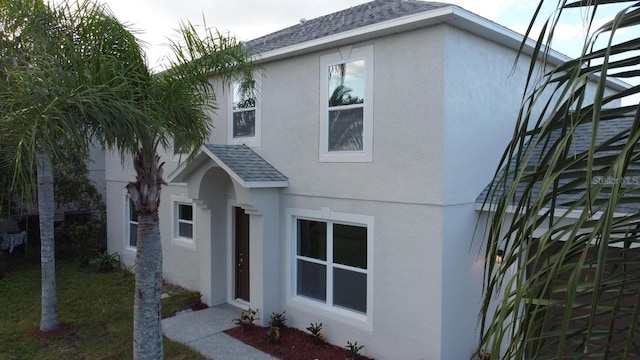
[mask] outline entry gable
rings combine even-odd
[[[245,145],[234,145],[206,144],[201,147],[200,152],[196,157],[196,160],[188,163],[184,163],[168,176],[169,182],[184,182],[196,168],[202,164],[203,158],[207,157],[211,160],[218,166],[226,171],[229,176],[244,188],[279,188],[288,186],[288,178],[251,149]]]

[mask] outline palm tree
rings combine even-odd
[[[491,354],[491,358],[519,359],[572,358],[631,358],[640,354],[640,297],[639,246],[640,204],[639,167],[640,113],[638,100],[629,101],[627,97],[640,94],[640,86],[630,86],[623,90],[608,88],[607,81],[615,77],[637,82],[640,75],[637,51],[640,47],[637,28],[640,23],[640,8],[637,1],[558,1],[556,16],[545,22],[532,58],[527,88],[534,88],[524,99],[514,136],[504,154],[485,201],[486,209],[490,210],[487,233],[484,296],[480,319],[481,335],[478,354]],[[570,11],[580,10],[590,34],[586,40],[581,55],[550,70],[539,80],[535,76],[540,60],[547,57],[556,27]],[[614,4],[617,12],[613,19],[596,28],[595,22],[601,12]],[[579,136],[586,136],[590,145],[583,148],[577,146]],[[626,30],[636,32],[631,40],[619,39]],[[501,263],[495,261],[499,251],[504,257]],[[534,15],[527,36],[536,20]]]
[[[99,8],[90,4],[80,5],[74,11],[69,7],[52,8],[39,0],[1,0],[0,5],[1,43],[0,60],[0,129],[3,135],[3,150],[11,159],[9,172],[12,188],[21,191],[28,204],[37,196],[40,225],[42,276],[42,309],[40,327],[42,331],[55,330],[59,325],[56,296],[53,218],[54,208],[52,164],[65,152],[75,152],[80,157],[86,157],[90,135],[85,119],[93,118],[103,122],[117,113],[136,113],[135,109],[130,102],[114,101],[122,90],[122,84],[111,75],[121,76],[115,67],[123,63],[113,56],[114,49],[109,49],[111,53],[98,51],[90,34],[108,34],[108,23]]]
[[[135,273],[136,280],[134,314],[134,358],[139,359],[157,359],[163,356],[160,316],[160,300],[162,280],[162,257],[158,218],[161,188],[164,183],[158,151],[160,147],[169,148],[174,141],[194,155],[213,128],[207,111],[215,108],[214,78],[218,84],[226,85],[242,77],[242,91],[253,90],[253,66],[250,55],[238,41],[206,28],[202,37],[196,27],[188,23],[181,26],[181,38],[171,43],[173,53],[165,70],[158,74],[151,73],[134,36],[121,25],[105,7],[87,1],[72,10],[68,5],[59,10],[44,6],[40,0],[3,1],[1,8],[3,29],[14,29],[4,32],[1,41],[13,46],[3,53],[1,93],[3,97],[0,128],[21,144],[15,152],[14,170],[16,183],[33,184],[30,164],[35,163],[36,155],[43,154],[38,172],[46,174],[50,161],[59,158],[60,152],[71,149],[86,153],[89,141],[97,142],[106,149],[119,151],[123,160],[131,157],[136,174],[136,180],[128,184],[127,189],[135,205],[139,223]],[[43,19],[36,10],[46,15],[53,14],[60,17],[51,22],[62,35],[58,38],[49,35],[58,33],[42,25]],[[13,4],[25,5],[26,9],[18,8]],[[15,22],[19,23],[16,29],[9,27]],[[37,186],[50,186],[48,181]],[[24,52],[29,58],[21,61]]]

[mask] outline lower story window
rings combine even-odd
[[[367,226],[331,221],[306,219],[298,218],[296,222],[296,250],[295,254],[296,270],[295,277],[296,295],[322,302],[330,306],[351,310],[363,314],[367,314],[368,282],[369,270],[368,257],[369,239]]]
[[[176,203],[176,212],[175,210],[176,218],[176,222],[175,226],[176,232],[176,238],[188,240],[193,240],[193,207],[191,204],[181,203]]]

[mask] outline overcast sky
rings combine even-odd
[[[101,0],[108,5],[119,19],[137,30],[137,36],[147,43],[147,53],[151,67],[156,67],[161,56],[167,53],[167,37],[175,33],[181,21],[188,20],[195,24],[203,24],[203,15],[208,25],[222,31],[231,33],[241,40],[249,40],[295,24],[303,18],[308,20],[367,2],[367,0],[190,0]],[[455,4],[504,26],[523,34],[539,0],[451,0],[446,2]],[[571,21],[560,26],[560,41],[553,46],[559,51],[571,55],[580,49],[582,22],[578,13]],[[557,3],[553,0],[549,0],[548,4]]]

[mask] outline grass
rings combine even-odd
[[[40,265],[31,261],[10,258],[8,276],[0,281],[0,359],[131,359],[133,339],[133,310],[134,276],[129,272],[97,273],[87,268],[80,267],[77,262],[65,260],[56,260],[58,305],[60,321],[71,325],[73,330],[57,337],[47,338],[26,335],[38,327],[40,318]],[[174,342],[164,337],[165,359],[206,359],[198,353],[181,344]],[[162,302],[167,304],[166,316],[185,307],[184,302],[180,303],[180,298],[188,298],[191,293],[175,287],[171,287],[172,296]]]

